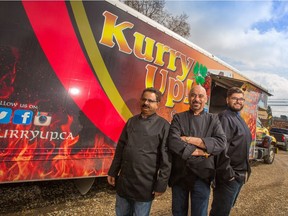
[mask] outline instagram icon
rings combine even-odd
[[[46,112],[37,112],[37,114],[35,116],[34,121],[34,125],[41,126],[46,126],[50,125],[52,117]]]

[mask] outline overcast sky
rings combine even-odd
[[[221,59],[240,71],[244,75],[269,90],[274,95],[268,99],[286,99],[288,105],[288,1],[200,1],[166,0],[166,9],[171,13],[179,15],[184,12],[189,16],[188,21],[191,27],[191,35],[188,39],[195,44]],[[274,116],[288,115],[288,106],[283,106],[279,107],[272,107],[272,111]]]

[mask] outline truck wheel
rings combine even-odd
[[[276,155],[278,152],[279,148],[278,148],[276,143],[274,142],[270,144],[273,146],[274,152]]]
[[[275,158],[275,152],[273,148],[270,148],[269,150],[269,154],[264,157],[264,163],[268,164],[272,164]]]
[[[287,151],[288,151],[288,142],[285,142],[284,150]]]

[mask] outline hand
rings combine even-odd
[[[154,197],[157,197],[162,195],[164,193],[162,192],[157,192],[153,191]]]
[[[228,180],[231,181],[235,180],[235,177],[232,177],[232,178]]]
[[[204,152],[203,150],[197,148],[197,149],[194,150],[196,151],[192,152],[192,156],[203,156]]]
[[[207,158],[211,155],[201,149],[197,148],[193,153],[192,151],[192,156],[203,156]]]
[[[189,136],[181,136],[181,138],[180,136],[181,140],[187,143],[203,149],[207,149],[206,146],[201,138],[197,137]],[[203,155],[201,156],[205,156],[207,155]]]
[[[108,174],[107,179],[108,183],[113,186],[115,186],[115,177],[109,176]]]
[[[181,138],[180,136],[181,140],[187,143],[189,143],[189,141],[191,137],[185,136],[181,136]]]

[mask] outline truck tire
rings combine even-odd
[[[286,140],[285,143],[284,150],[287,151],[288,151],[288,142]]]
[[[275,158],[275,153],[274,148],[269,148],[269,154],[264,157],[264,163],[268,164],[272,164]]]

